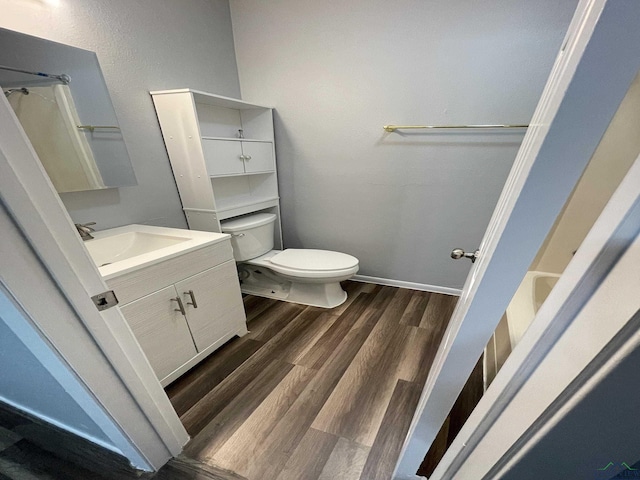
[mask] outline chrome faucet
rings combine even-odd
[[[75,224],[75,226],[80,236],[84,241],[89,240],[95,238],[90,234],[96,230],[90,227],[96,224],[95,222],[89,222],[91,223],[81,224]]]

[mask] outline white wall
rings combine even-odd
[[[75,222],[97,221],[99,229],[130,223],[146,223],[186,228],[186,223],[151,99],[147,92],[158,89],[189,87],[233,97],[240,96],[230,19],[228,0],[191,0],[187,3],[170,0],[138,0],[134,2],[117,2],[106,0],[0,0],[0,27],[11,29],[96,52],[111,96],[138,182],[138,186],[100,191],[63,194],[62,198]]]
[[[364,0],[344,2],[230,0],[242,98],[276,107],[276,136],[285,246],[327,248],[351,253],[361,260],[361,274],[417,283],[461,288],[471,264],[448,258],[453,247],[473,250],[478,246],[521,141],[523,132],[386,134],[381,127],[386,124],[528,123],[578,1],[496,0],[489,2],[454,1],[446,2]]]

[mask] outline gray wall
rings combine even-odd
[[[224,0],[192,0],[185,2],[170,0],[138,0],[134,2],[102,0],[66,0],[62,2],[0,0],[0,26],[96,52],[111,96],[138,182],[138,186],[98,191],[63,194],[62,198],[75,222],[97,221],[99,229],[131,223],[144,223],[187,228],[149,92],[150,90],[188,87],[234,97],[240,96],[228,2]]]
[[[461,288],[471,264],[449,260],[452,247],[477,248],[523,137],[519,132],[386,134],[381,127],[386,124],[527,123],[531,117],[578,1],[495,0],[491,2],[407,0],[399,3],[380,0],[355,0],[344,2],[230,0],[238,67],[243,99],[276,107],[276,136],[285,246],[325,248],[351,253],[361,260],[361,274],[431,285]]]

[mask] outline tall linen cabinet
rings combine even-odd
[[[275,248],[282,249],[282,241],[272,108],[252,104],[239,100],[188,89],[151,91],[154,104],[189,228],[195,230],[221,232],[220,221],[255,212],[273,212],[277,216],[274,242]]]

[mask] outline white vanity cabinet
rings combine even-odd
[[[260,211],[264,211],[276,214],[275,248],[282,248],[279,200],[274,142],[273,113],[271,108],[229,98],[188,89],[153,91],[151,93],[185,214],[190,228],[194,230],[221,232],[220,220]]]
[[[219,242],[107,280],[109,287],[113,289],[121,304],[120,308],[163,386],[174,380],[234,336],[247,334],[246,319],[234,260],[229,238]]]

